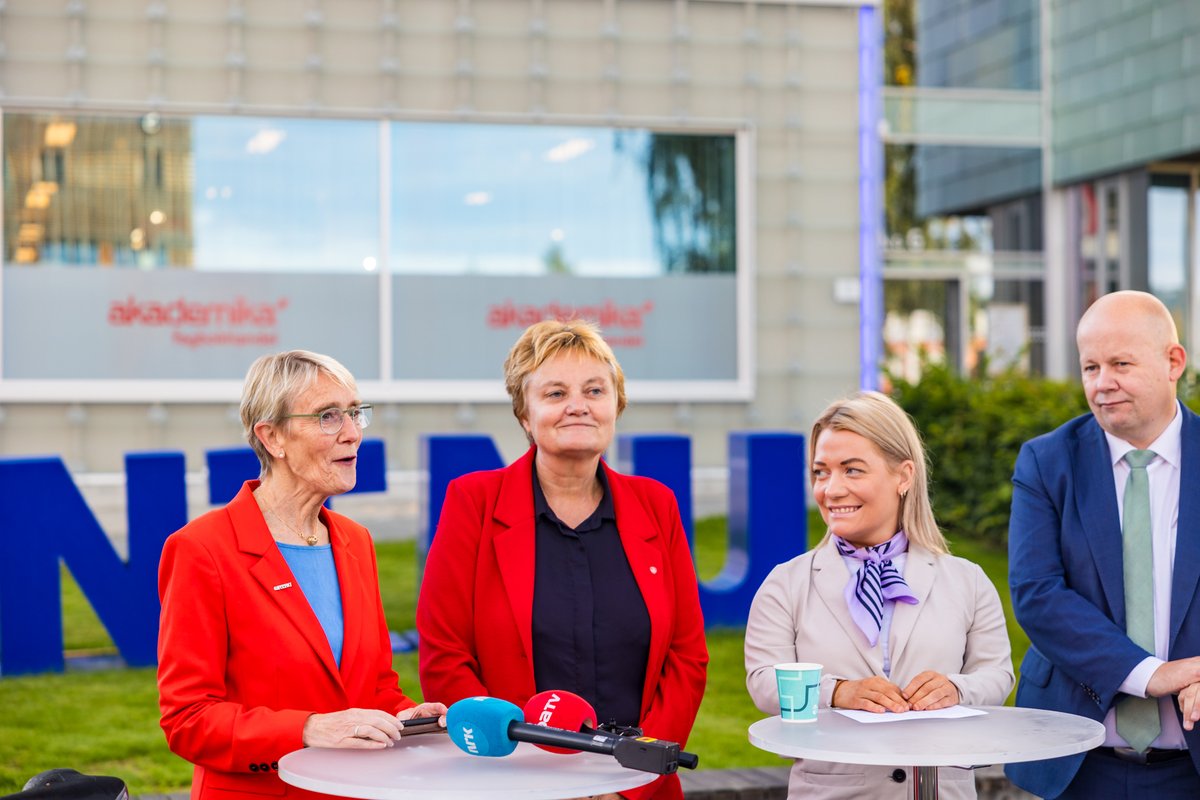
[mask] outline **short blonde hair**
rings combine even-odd
[[[826,430],[848,431],[863,437],[876,447],[894,471],[906,460],[914,464],[912,484],[900,501],[900,524],[909,540],[935,553],[949,553],[948,546],[936,523],[929,498],[927,457],[918,432],[910,416],[891,398],[878,392],[864,391],[834,402],[824,410],[813,425],[809,441],[809,467],[811,476],[818,438]],[[825,544],[829,537],[828,531],[820,543]]]
[[[339,362],[331,357],[303,350],[293,350],[261,356],[251,365],[244,381],[240,405],[240,415],[247,441],[254,450],[260,461],[260,479],[270,475],[274,455],[268,452],[256,435],[254,428],[260,422],[268,422],[279,425],[284,423],[295,399],[324,375],[357,395],[357,387],[353,375]]]
[[[513,413],[519,421],[524,421],[526,414],[526,401],[525,390],[530,376],[546,361],[562,353],[568,353],[595,359],[608,365],[612,374],[617,402],[617,416],[622,413],[627,403],[623,372],[611,348],[602,337],[598,326],[586,320],[576,319],[567,321],[548,320],[536,323],[527,328],[511,349],[504,363],[505,387],[512,400]]]

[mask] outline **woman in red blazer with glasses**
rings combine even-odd
[[[193,800],[226,800],[267,796],[326,797],[283,784],[277,774],[279,757],[306,746],[369,749],[389,748],[401,735],[405,718],[445,714],[442,703],[416,704],[399,689],[379,592],[374,549],[366,529],[323,507],[324,500],[355,486],[356,453],[372,409],[360,402],[353,376],[334,359],[302,350],[261,357],[248,371],[240,410],[247,435],[262,464],[262,480],[248,481],[227,507],[204,514],[167,539],[160,564],[159,680],[161,723],[172,751],[195,765],[191,794]]]
[[[539,690],[566,690],[581,695],[595,707],[599,722],[641,727],[648,736],[685,744],[703,695],[708,660],[693,563],[673,493],[657,481],[618,474],[600,459],[611,443],[617,418],[625,406],[624,376],[611,350],[591,323],[547,321],[531,326],[516,343],[505,362],[506,387],[532,448],[507,469],[469,474],[450,483],[425,568],[417,615],[422,690],[449,703],[471,696],[490,694],[522,705]],[[682,798],[678,777],[671,775],[622,795],[632,798]]]

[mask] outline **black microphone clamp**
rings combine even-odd
[[[661,775],[675,773],[679,766],[694,768],[698,763],[698,757],[690,753],[681,752],[678,743],[655,739],[651,737],[623,737],[600,731],[570,731],[529,723],[514,721],[508,724],[507,733],[512,740],[614,756],[620,766]]]
[[[630,768],[665,774],[673,773],[680,767],[688,769],[696,769],[698,765],[698,758],[696,754],[680,750],[678,744],[644,736],[641,727],[619,725],[614,719],[598,726],[595,732],[606,733],[616,738],[641,743],[643,752],[638,752],[627,746],[625,757],[631,764],[621,760],[621,756],[617,756],[619,763]],[[649,769],[635,765],[639,763],[654,766]],[[592,732],[585,727],[584,732]],[[617,751],[614,745],[614,756]]]
[[[664,741],[648,737],[635,737],[614,736],[613,754],[617,761],[624,767],[663,775],[675,773],[680,765],[680,756],[689,754],[682,754],[677,743]]]

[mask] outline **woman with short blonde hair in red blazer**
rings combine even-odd
[[[470,474],[450,483],[426,564],[417,613],[422,688],[448,702],[486,694],[522,704],[540,690],[566,690],[581,695],[595,707],[600,722],[641,727],[646,735],[685,744],[703,694],[708,659],[692,559],[674,495],[660,482],[616,473],[600,459],[612,441],[616,420],[625,406],[624,375],[594,324],[578,321],[541,321],[524,332],[505,361],[505,376],[515,415],[531,441],[528,453],[507,468]],[[621,794],[634,798],[682,798],[676,775]]]
[[[261,796],[324,797],[284,784],[277,775],[279,757],[306,746],[376,749],[389,748],[401,735],[405,718],[446,713],[442,703],[416,704],[399,689],[379,592],[374,547],[366,529],[322,506],[329,497],[352,489],[356,478],[356,454],[372,408],[361,402],[353,376],[336,360],[303,350],[260,357],[248,371],[240,410],[246,434],[261,463],[261,480],[249,481],[226,507],[204,514],[167,539],[160,564],[159,587],[162,609],[158,650],[161,723],[172,751],[195,765],[191,794],[194,800]]]

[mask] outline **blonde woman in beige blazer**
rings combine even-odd
[[[831,405],[819,418],[810,436],[810,466],[814,497],[829,531],[814,550],[776,567],[755,594],[744,638],[747,686],[758,709],[775,715],[779,708],[773,664],[811,660],[824,665],[819,706],[880,712],[936,709],[956,705],[1002,704],[1015,683],[1001,603],[994,587],[978,565],[950,555],[934,521],[928,498],[925,459],[919,437],[908,415],[885,395],[866,391]],[[789,797],[822,800],[911,797],[911,768],[853,765],[798,759],[790,772]],[[941,798],[975,798],[973,774],[970,769],[940,769]]]

